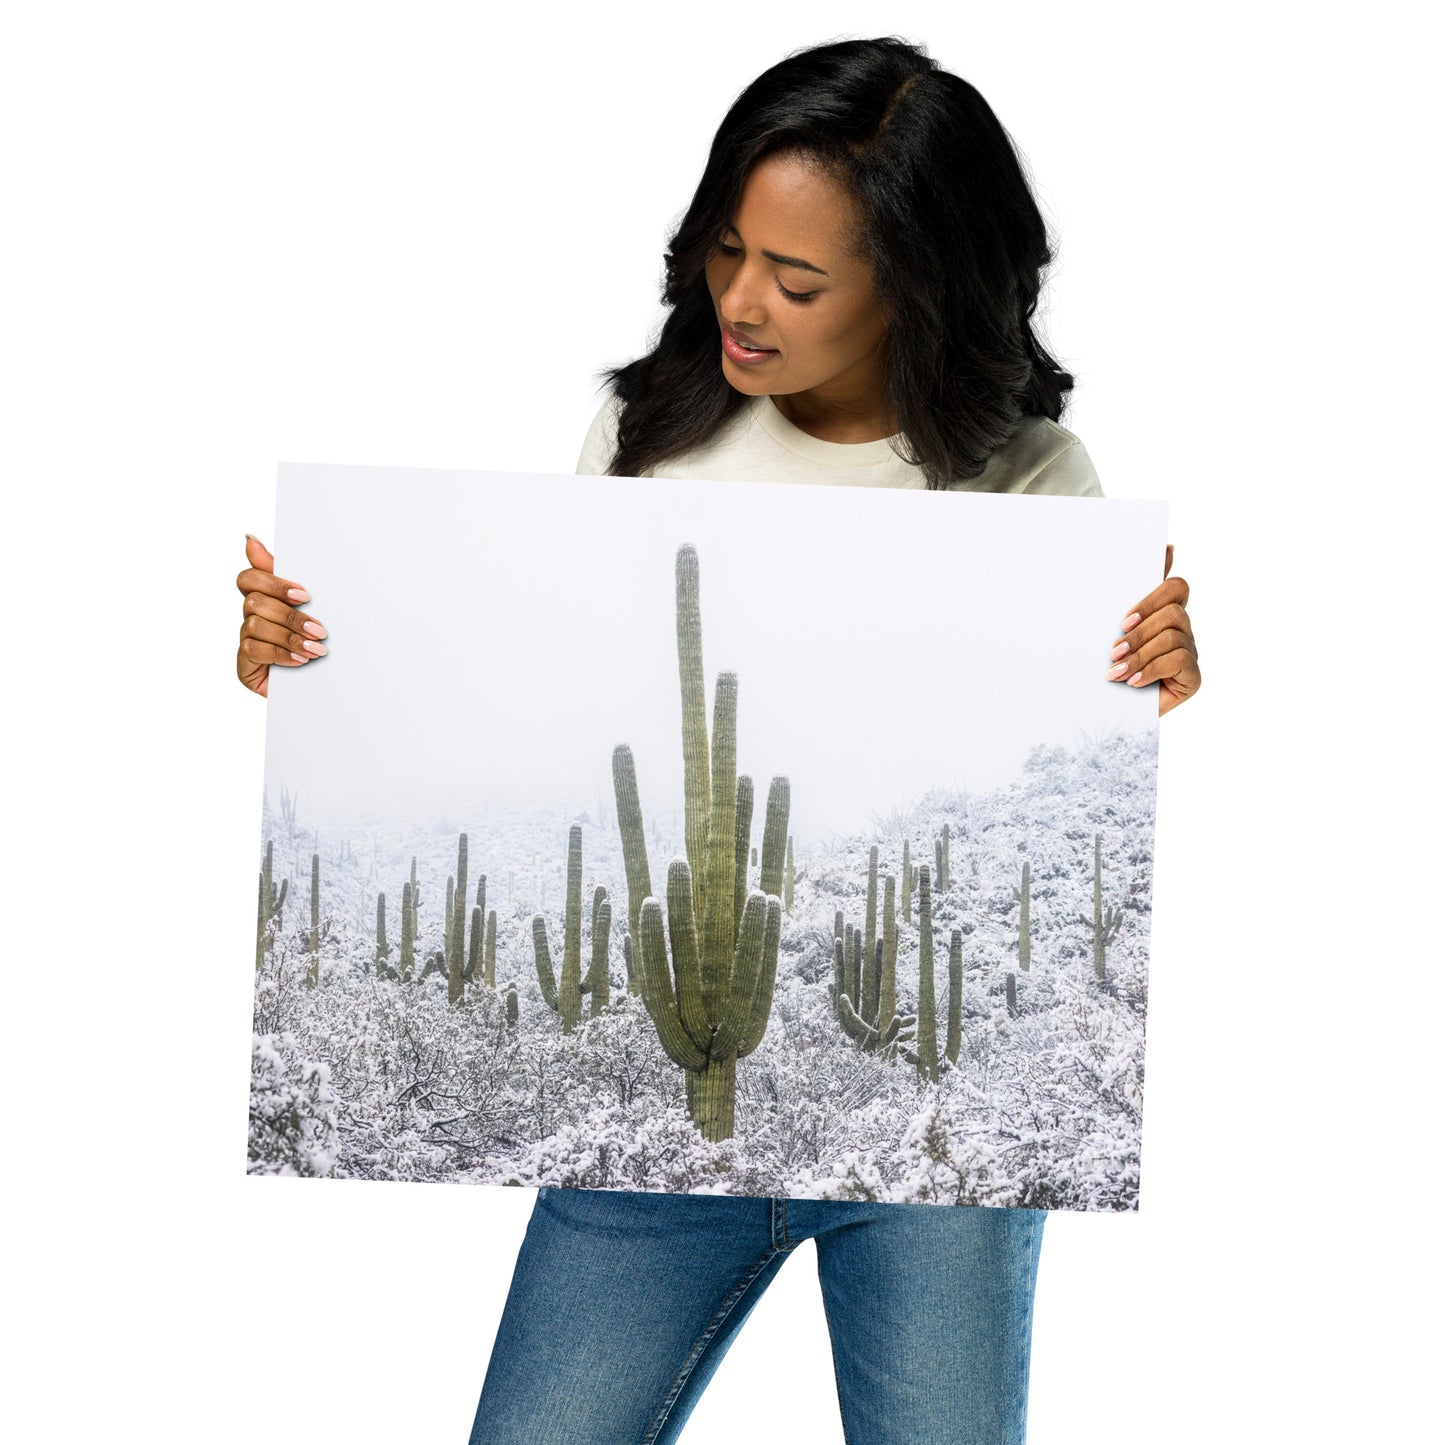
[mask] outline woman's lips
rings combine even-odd
[[[757,365],[765,362],[778,354],[777,349],[757,348],[748,345],[734,332],[725,325],[722,329],[722,342],[724,353],[738,365]]]

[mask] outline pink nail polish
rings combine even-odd
[[[303,631],[316,638],[323,638],[328,635],[327,631],[321,624],[308,620],[303,623]]]
[[[288,589],[287,596],[291,601],[304,602],[310,600],[310,593],[303,589],[295,587]]]
[[[1110,655],[1112,659],[1118,659],[1126,656],[1130,649],[1130,644],[1126,641],[1122,641],[1113,648]]]
[[[1124,619],[1122,626],[1122,630],[1127,632],[1129,630],[1140,621],[1141,616],[1138,612],[1134,612]]]
[[[1106,680],[1117,680],[1123,677],[1127,670],[1128,666],[1127,662],[1120,662],[1106,672],[1105,676]]]
[[[1142,675],[1142,671],[1133,674],[1128,680],[1129,686],[1135,686],[1139,685]]]

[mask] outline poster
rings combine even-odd
[[[328,628],[327,657],[271,673],[257,912],[248,1171],[258,1174],[1109,1211],[1138,1207],[1157,752],[1157,692],[1103,679],[1124,611],[1159,582],[1165,545],[1164,504],[1128,500],[287,464],[279,474],[276,554]]]

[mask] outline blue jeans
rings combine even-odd
[[[1021,1445],[1025,1431],[1033,1294],[1046,1212],[1025,1209],[829,1202],[546,1188],[539,1190],[496,1338],[469,1445],[666,1445],[679,1439],[686,1420],[736,1334],[790,1252],[805,1239],[814,1238],[846,1441],[860,1445]]]

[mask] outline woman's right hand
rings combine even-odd
[[[270,664],[298,666],[329,651],[318,639],[328,635],[324,626],[296,608],[295,604],[310,601],[310,594],[297,583],[274,576],[274,557],[259,540],[247,533],[246,552],[250,565],[237,575],[237,585],[244,597],[243,620],[237,657],[237,676],[246,687],[266,697]]]

